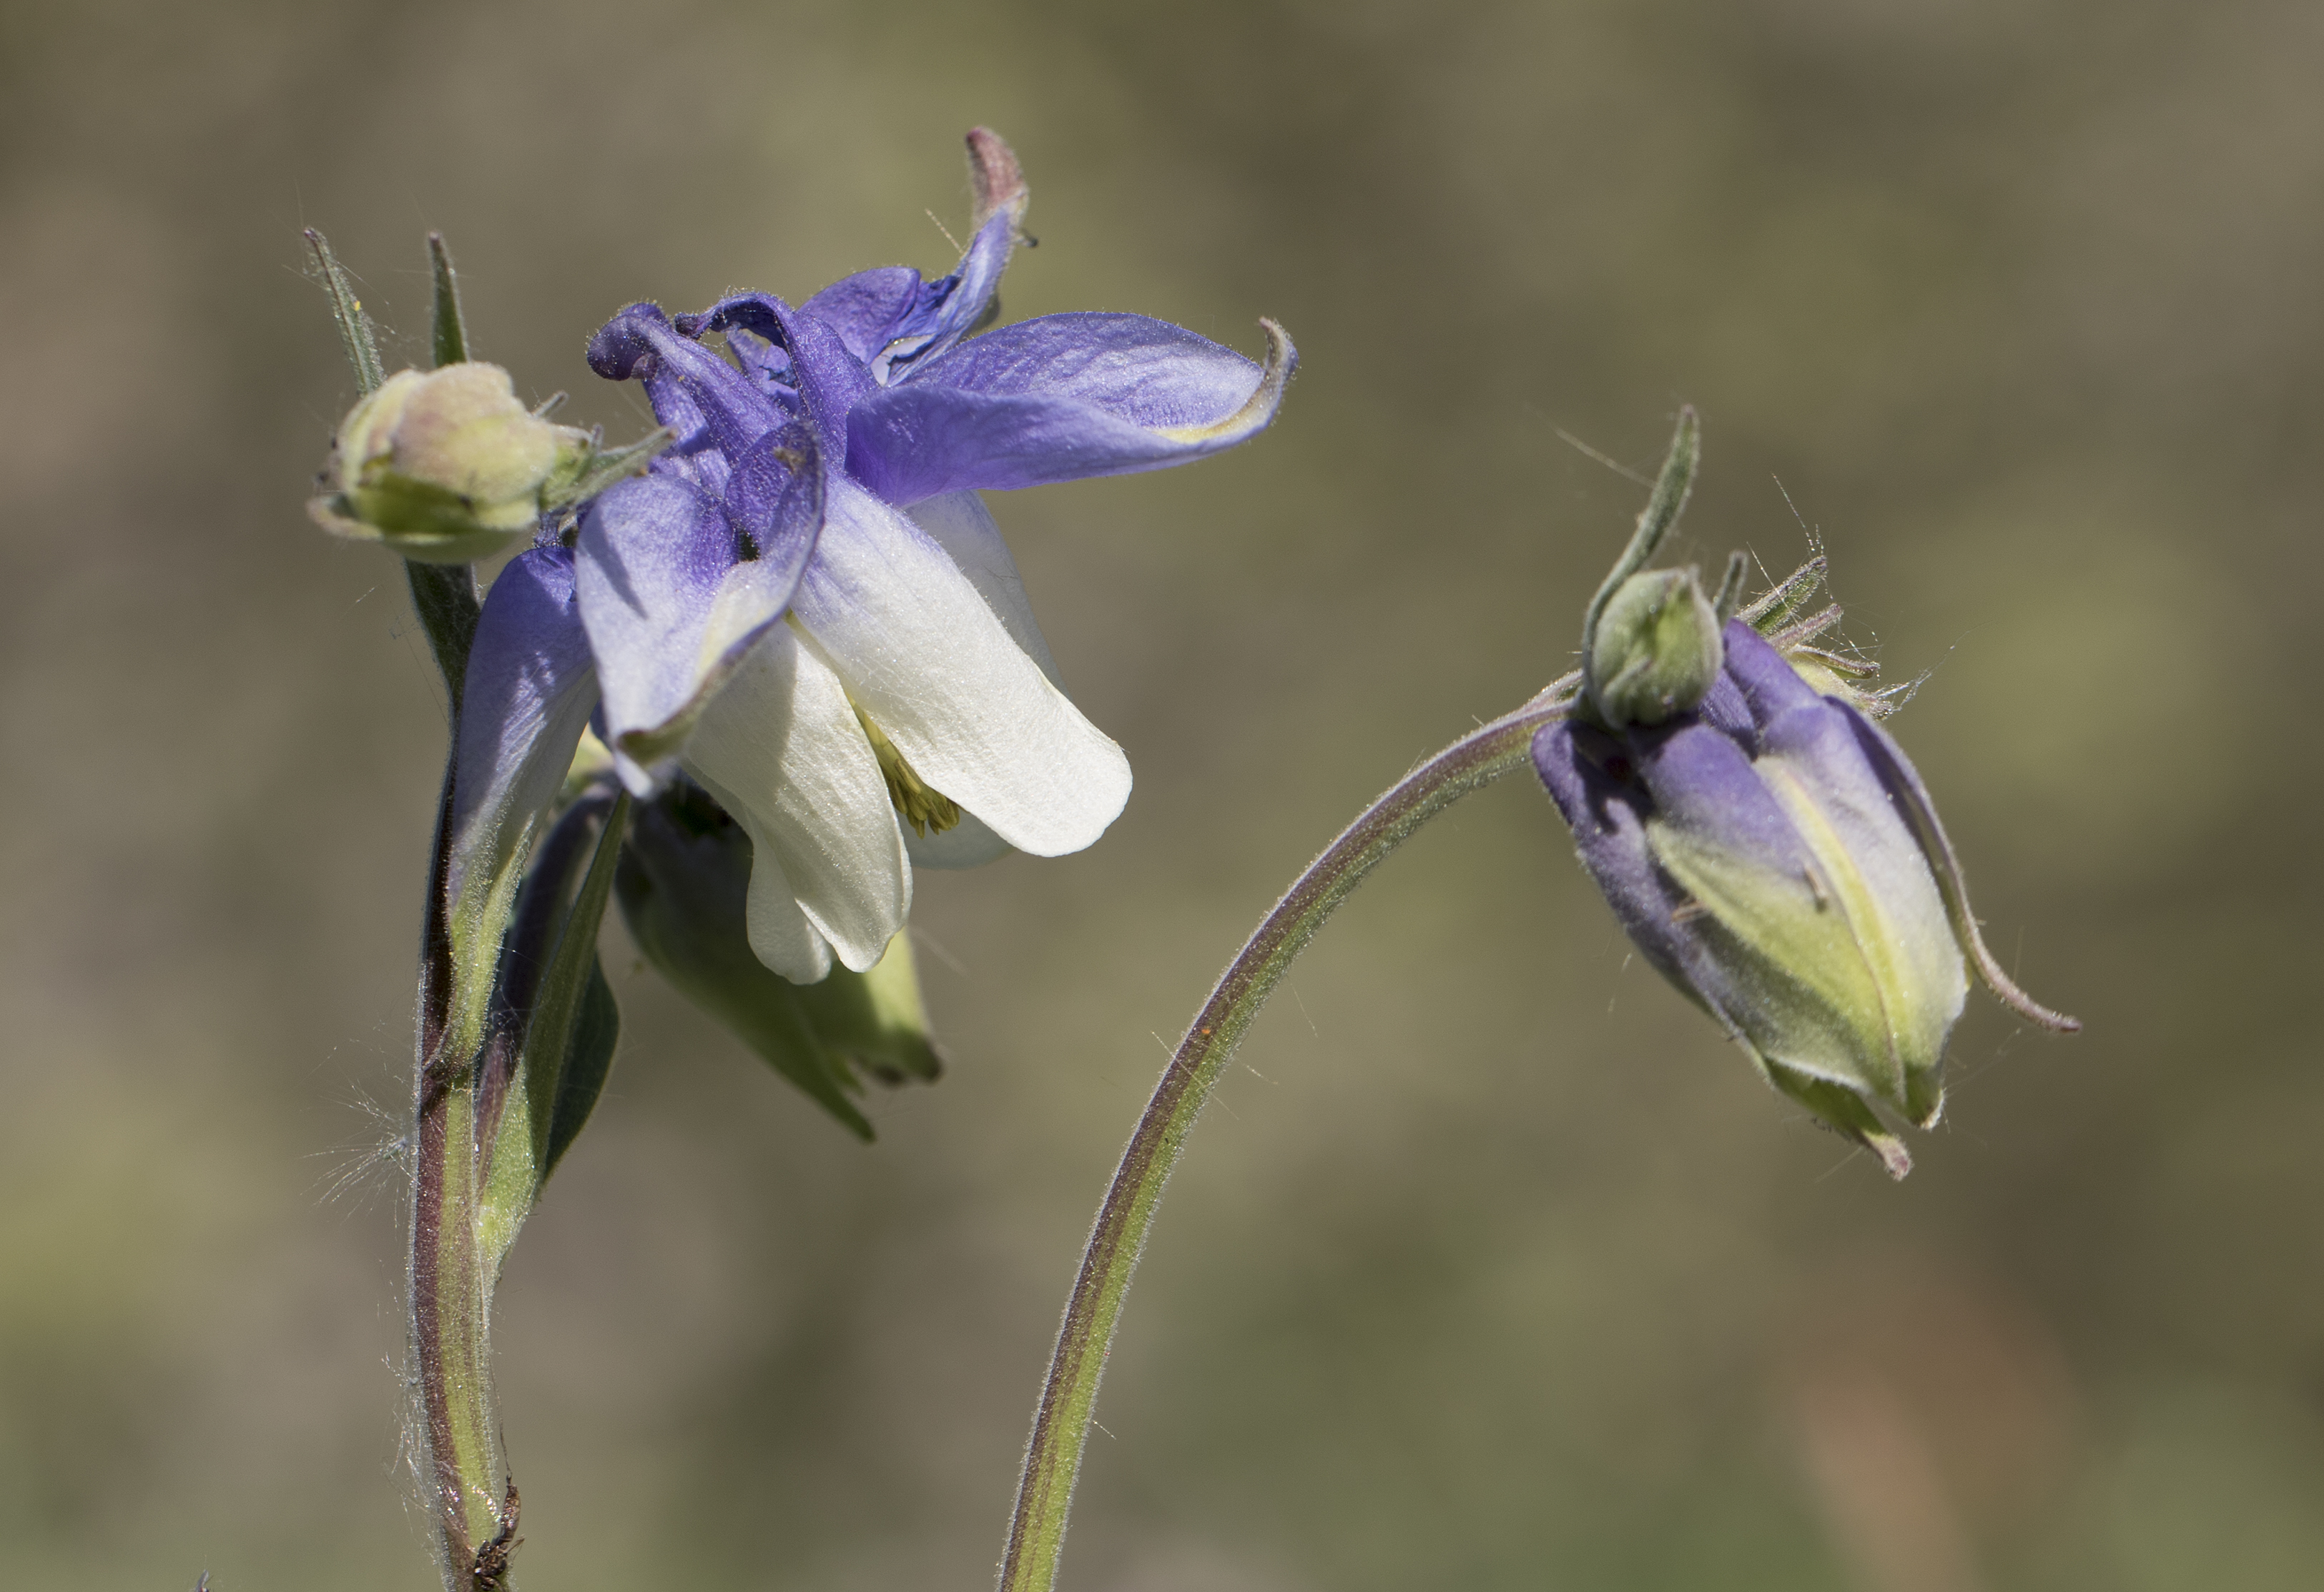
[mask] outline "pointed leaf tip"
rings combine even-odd
[[[469,344],[463,319],[454,265],[442,233],[431,230],[427,236],[433,288],[431,353],[435,367],[467,362]]]

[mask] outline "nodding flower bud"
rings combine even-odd
[[[1700,703],[1718,676],[1722,660],[1720,621],[1693,568],[1646,571],[1628,576],[1609,597],[1600,616],[1584,665],[1591,699],[1609,729],[1656,725]]]
[[[1895,1177],[1908,1172],[1911,1160],[1880,1113],[1928,1127],[1941,1111],[1941,1056],[1966,997],[1965,955],[2007,1005],[2050,1028],[2080,1026],[2030,1001],[1991,962],[1969,915],[1957,862],[1917,775],[1897,744],[1853,702],[1820,694],[1806,673],[1741,619],[1725,626],[1723,666],[1697,704],[1656,724],[1607,727],[1572,718],[1543,729],[1532,746],[1536,768],[1574,834],[1582,860],[1646,961],[1721,1024],[1774,1085],[1832,1128],[1873,1150]]]
[[[321,527],[338,535],[381,543],[408,558],[429,563],[466,563],[500,552],[531,535],[545,506],[545,491],[576,474],[592,451],[590,434],[553,424],[528,410],[515,398],[511,375],[496,364],[460,362],[425,373],[407,369],[389,378],[349,413],[338,429],[323,484],[329,490],[309,502],[309,514]]]
[[[1536,768],[1574,835],[1582,860],[1646,960],[1725,1027],[1775,1088],[1804,1104],[1821,1122],[1875,1152],[1894,1177],[1907,1173],[1911,1160],[1881,1111],[1926,1128],[1942,1109],[1941,1053],[1965,1001],[1967,958],[2004,1003],[2042,1026],[2071,1031],[2080,1025],[2031,1000],[2004,974],[1983,943],[1950,844],[1910,760],[1874,720],[1899,705],[1898,695],[1850,684],[1870,666],[1813,644],[1841,618],[1838,607],[1806,612],[1824,572],[1821,556],[1736,616],[1748,559],[1733,555],[1716,599],[1706,599],[1694,572],[1645,569],[1682,514],[1700,458],[1700,426],[1692,409],[1683,410],[1667,456],[1628,545],[1584,612],[1582,689],[1572,715],[1542,728],[1530,747]]]

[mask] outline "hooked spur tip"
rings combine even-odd
[[[656,333],[667,333],[669,318],[657,303],[641,300],[619,310],[591,337],[586,357],[593,372],[609,380],[647,379],[654,373],[656,356],[652,343]]]
[[[1911,1156],[1900,1139],[1887,1134],[1865,1134],[1859,1141],[1879,1159],[1886,1173],[1895,1182],[1903,1182],[1914,1168]]]
[[[1019,222],[1029,199],[1029,189],[1019,161],[1008,143],[988,127],[977,126],[969,130],[965,139],[973,197],[971,229],[980,229],[992,216],[1007,209],[1014,221]]]

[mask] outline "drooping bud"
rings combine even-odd
[[[681,779],[667,794],[638,808],[615,879],[616,896],[633,940],[669,982],[842,1123],[868,1141],[872,1127],[851,1097],[862,1093],[865,1078],[890,1086],[937,1078],[942,1058],[931,1039],[908,935],[899,933],[878,964],[862,974],[837,965],[816,985],[797,985],[762,965],[750,946],[744,913],[753,854],[748,834],[699,787]]]
[[[2011,1008],[2043,1026],[2069,1031],[2080,1025],[2031,1001],[1992,963],[1969,916],[1958,865],[1918,778],[1898,745],[1850,701],[1821,695],[1794,663],[1740,619],[1727,627],[1723,670],[1697,707],[1655,726],[1610,730],[1573,719],[1545,728],[1532,747],[1536,767],[1574,834],[1582,860],[1646,960],[1724,1026],[1772,1083],[1903,1177],[1911,1160],[1880,1111],[1925,1128],[1942,1109],[1941,1053],[1966,996],[1965,958]]]
[[[1530,748],[1536,769],[1574,835],[1582,861],[1646,961],[1721,1024],[1772,1084],[1904,1177],[1911,1159],[1881,1112],[1926,1128],[1942,1110],[1941,1053],[1965,1000],[1968,963],[2010,1008],[2043,1027],[2073,1032],[2080,1023],[2032,1001],[1999,968],[1982,940],[1951,846],[1910,759],[1877,723],[1912,687],[1875,691],[1858,684],[1872,666],[1816,643],[1840,621],[1837,605],[1809,612],[1825,573],[1821,555],[1748,607],[1739,606],[1748,559],[1732,556],[1714,602],[1692,571],[1645,570],[1683,509],[1700,456],[1699,426],[1687,408],[1632,538],[1584,613],[1582,690],[1572,715],[1541,729]]]
[[[593,450],[589,433],[552,424],[518,401],[509,373],[495,365],[474,362],[449,364],[427,373],[407,369],[391,377],[349,413],[337,432],[324,483],[330,490],[309,502],[310,517],[334,534],[381,543],[409,558],[428,563],[462,564],[501,552],[530,536],[553,489],[580,474]]]
[[[1600,616],[1585,669],[1591,697],[1608,729],[1659,724],[1698,705],[1718,676],[1722,660],[1720,621],[1693,569],[1647,571],[1628,576],[1613,593]]]

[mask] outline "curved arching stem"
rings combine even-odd
[[[1422,825],[1455,801],[1526,763],[1535,732],[1569,713],[1579,682],[1579,673],[1563,677],[1519,709],[1463,737],[1427,760],[1370,805],[1294,882],[1224,971],[1170,1061],[1126,1149],[1092,1230],[1038,1408],[999,1583],[1001,1592],[1050,1592],[1056,1580],[1071,1499],[1090,1428],[1097,1388],[1128,1288],[1168,1177],[1199,1111],[1254,1018],[1282,976],[1340,904],[1377,865]]]

